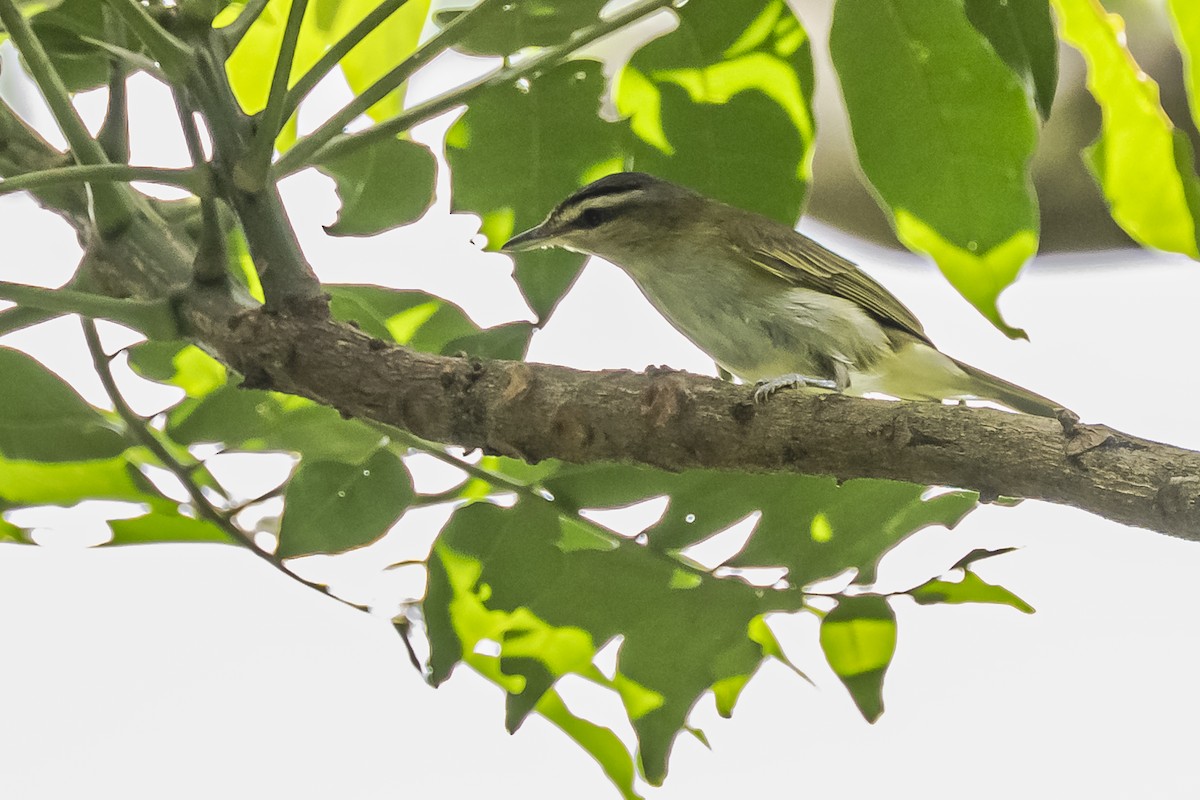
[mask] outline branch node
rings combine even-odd
[[[1155,504],[1160,513],[1167,519],[1180,519],[1189,522],[1188,527],[1200,530],[1200,476],[1176,476],[1168,479],[1160,488],[1156,495]]]
[[[648,369],[647,373],[652,379],[643,391],[641,397],[641,414],[655,428],[661,428],[678,417],[692,405],[692,398],[685,384],[680,378],[677,371],[666,372]]]

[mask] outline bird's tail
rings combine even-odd
[[[1015,410],[1028,414],[1053,418],[1064,406],[1034,392],[955,359],[950,359],[970,378],[970,384],[964,387],[968,393],[980,399],[996,401]]]

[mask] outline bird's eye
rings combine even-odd
[[[586,228],[595,228],[605,221],[607,214],[603,211],[596,208],[588,208],[581,213],[579,219],[580,224]]]

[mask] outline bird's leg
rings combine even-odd
[[[790,388],[811,387],[825,389],[841,393],[851,384],[847,360],[835,357],[831,363],[834,378],[819,378],[796,373],[788,373],[772,379],[757,381],[753,399],[757,403],[764,403],[772,395],[781,389]]]
[[[777,391],[787,388],[812,387],[836,391],[840,391],[846,387],[839,386],[837,381],[833,379],[820,378],[794,373],[790,373],[773,378],[756,382],[753,396],[756,403],[764,403]]]

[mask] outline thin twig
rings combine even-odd
[[[26,190],[36,190],[57,185],[85,183],[98,184],[142,181],[175,186],[196,193],[199,188],[197,184],[197,172],[193,169],[186,169],[130,165],[126,164],[105,163],[75,165],[20,174],[0,181],[0,196]]]
[[[30,74],[46,101],[76,160],[84,165],[103,165],[108,163],[108,158],[98,141],[93,138],[72,104],[71,95],[64,82],[28,21],[16,6],[14,0],[0,0],[0,21],[7,30],[18,51],[24,59]],[[93,187],[95,201],[92,205],[93,216],[102,234],[111,236],[131,221],[137,201],[127,188],[100,183]]]
[[[291,571],[279,557],[258,547],[251,532],[244,530],[234,523],[229,513],[219,508],[208,499],[193,478],[193,470],[172,455],[145,419],[131,409],[117,386],[111,368],[110,360],[103,349],[94,320],[83,318],[83,333],[96,372],[117,414],[125,424],[127,437],[134,443],[144,447],[170,472],[180,481],[200,517],[215,525],[234,541],[289,577],[359,611],[370,611],[366,607],[337,596],[325,585],[308,580]]]
[[[273,172],[277,178],[286,177],[318,161],[351,153],[385,138],[392,137],[458,106],[466,105],[486,90],[530,76],[589,44],[655,12],[672,5],[672,0],[644,0],[609,19],[582,30],[563,44],[549,48],[512,66],[503,68],[411,108],[402,114],[357,133],[333,135],[319,149],[307,145],[302,151],[300,142],[276,162]]]
[[[249,0],[237,18],[232,23],[219,30],[225,40],[228,52],[233,52],[237,47],[245,35],[261,15],[270,0]]]
[[[406,4],[409,0],[384,0],[322,55],[320,59],[302,76],[298,79],[288,92],[284,102],[284,119],[289,119],[302,101],[329,72],[352,50],[388,18]]]
[[[267,103],[262,114],[256,134],[246,158],[249,162],[243,170],[257,179],[266,179],[274,150],[274,143],[287,119],[285,101],[293,63],[308,0],[292,0],[269,91]]]

